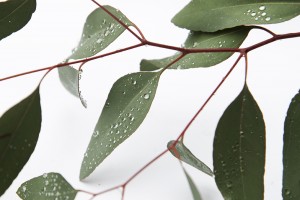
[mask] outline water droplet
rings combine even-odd
[[[252,11],[251,16],[255,17],[253,16],[256,16],[256,12],[253,12]]]
[[[233,188],[232,187],[232,182],[230,181],[226,183],[226,187],[229,189]]]
[[[110,103],[108,101],[105,105],[105,107],[109,107],[110,105]]]
[[[102,43],[104,41],[102,40],[104,39],[100,38],[95,42],[98,44]]]
[[[107,29],[104,33],[104,36],[108,36],[110,33]]]
[[[262,11],[266,9],[266,7],[264,6],[260,6],[259,9],[260,10]]]
[[[143,95],[143,98],[147,100],[150,98],[150,95],[147,93]]]
[[[23,192],[26,192],[26,188],[27,190],[26,186],[23,186],[22,189]]]
[[[47,178],[48,174],[46,173],[44,173],[43,176],[43,178]]]
[[[291,194],[290,190],[288,189],[283,190],[285,191],[285,195],[287,195],[287,196]]]
[[[266,16],[266,12],[264,12],[260,15],[262,16]]]
[[[272,19],[270,17],[266,17],[265,19],[266,21],[270,21]]]
[[[137,84],[137,81],[136,80],[132,80],[132,84],[135,85]]]
[[[98,137],[99,135],[99,131],[94,131],[93,133],[93,137]]]

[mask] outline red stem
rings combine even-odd
[[[218,90],[231,73],[238,63],[243,56],[241,53],[233,65],[220,82],[207,99],[200,108],[189,122],[181,133],[176,140],[177,141],[182,137],[183,137],[186,132],[190,126],[201,112],[214,95]]]

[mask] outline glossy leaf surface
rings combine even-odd
[[[17,192],[17,193],[22,200],[74,200],[78,191],[73,188],[60,174],[56,173],[46,173],[41,176],[37,177],[36,177],[28,181],[27,181],[20,186]]]
[[[78,59],[90,57],[96,54],[104,49],[109,45],[122,34],[126,29],[113,18],[103,10],[101,8],[97,8],[88,16],[84,26],[83,31],[80,42],[77,47],[73,50],[72,55],[67,59]],[[106,6],[104,7],[125,24],[130,27],[131,22],[118,10],[110,6]]]
[[[224,198],[224,199],[241,200],[263,200],[264,192],[264,178],[265,156],[265,127],[262,114],[255,100],[248,89],[246,85],[236,99],[230,104],[223,114],[217,125],[213,147],[213,158],[215,177],[216,183]]]
[[[59,77],[62,84],[65,88],[68,91],[73,95],[77,97],[79,97],[79,93],[78,82],[79,71],[69,66],[65,66],[67,67],[62,67],[58,68]]]
[[[0,40],[21,29],[26,25],[31,18],[32,14],[35,12],[36,6],[36,0],[8,0],[10,1],[0,2]]]
[[[146,116],[149,110],[155,95],[160,75],[160,73],[146,72],[140,72],[126,75],[122,77],[115,82],[111,89],[100,117],[97,123],[82,163],[80,174],[80,180],[91,174],[98,165],[120,144],[128,138],[140,125]]]
[[[300,165],[300,94],[298,93],[292,100],[289,107],[285,121],[284,134],[283,160],[283,184],[282,195],[284,200],[293,200],[300,199],[300,189],[299,191],[300,175],[299,167]]]
[[[190,49],[229,48],[236,48],[240,47],[240,46],[247,36],[252,27],[241,26],[212,33],[197,32],[191,31],[189,35],[184,44],[184,48]],[[195,53],[189,54],[184,57],[180,60],[172,65],[169,69],[185,69],[203,67],[210,67],[222,62],[230,57],[234,53],[230,52],[220,53]],[[150,71],[155,70],[166,67],[170,63],[176,59],[181,53],[176,53],[175,55],[165,58],[161,59],[149,60],[142,60],[140,67],[142,71]]]
[[[36,145],[41,127],[41,112],[40,101],[39,86],[33,93],[19,103],[14,106],[7,111],[3,115],[0,119],[0,195],[2,195],[5,191],[8,188],[27,162],[31,155]]]
[[[175,149],[174,146],[175,141],[170,141],[167,146],[168,146],[169,151],[177,158],[190,165],[211,176],[213,176],[213,174],[212,170],[195,156],[192,153],[183,143],[182,141],[178,141],[175,145]]]
[[[202,200],[201,196],[194,182],[190,176],[184,168],[182,166],[182,168],[187,179],[191,190],[193,196],[193,200]]]
[[[172,21],[176,25],[183,28],[196,31],[213,32],[224,29],[242,25],[253,24],[270,24],[279,23],[294,18],[300,14],[300,4],[299,0],[259,0],[261,1],[253,0],[212,0],[208,1],[204,0],[192,0],[188,5],[183,8],[180,12],[176,14]]]

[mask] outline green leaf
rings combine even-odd
[[[17,193],[21,199],[26,200],[74,200],[78,191],[73,188],[60,174],[51,172],[53,173],[46,173],[41,176],[36,177],[28,181],[27,181],[20,186],[17,192]]]
[[[264,195],[264,177],[265,155],[265,127],[262,114],[255,100],[248,89],[246,84],[243,89],[236,99],[230,104],[223,114],[217,126],[213,146],[213,160],[214,164],[215,180],[219,189],[226,200],[262,200]]]
[[[79,71],[69,66],[65,66],[67,67],[62,67],[58,68],[59,77],[62,84],[65,88],[68,91],[73,95],[76,97],[79,97],[79,90],[78,85],[79,87],[78,81]]]
[[[32,14],[35,12],[36,6],[36,1],[34,0],[9,0],[4,2],[0,2],[0,40],[19,30],[25,26],[31,18]]]
[[[202,200],[201,196],[194,182],[190,176],[184,168],[183,166],[182,168],[185,174],[189,184],[193,197],[194,200]]]
[[[39,86],[33,93],[16,105],[3,114],[3,115],[0,119],[0,197],[10,185],[17,176],[27,162],[31,155],[36,145],[41,127],[41,112],[40,101]]]
[[[109,45],[122,34],[126,29],[113,18],[103,10],[101,8],[97,8],[88,16],[86,21],[84,27],[80,42],[77,47],[73,50],[72,55],[67,59],[78,59],[90,57],[96,54],[104,49]],[[103,6],[125,24],[128,26],[133,25],[126,17],[123,13],[116,9],[112,7],[108,6]]]
[[[300,122],[300,92],[293,98],[289,107],[285,121],[284,132],[284,136],[283,159],[283,184],[282,195],[284,200],[298,200],[300,197],[299,182],[300,184],[300,173],[299,169],[300,163]]]
[[[207,174],[208,175],[213,176],[213,174],[212,170],[195,156],[192,153],[183,143],[182,141],[178,141],[176,144],[175,143],[177,141],[170,141],[167,146],[168,146],[169,151],[177,158],[182,161],[194,167]],[[173,145],[175,144],[175,146]]]
[[[172,20],[174,24],[180,27],[196,31],[213,32],[224,29],[247,24],[271,24],[283,22],[293,18],[300,14],[300,4],[299,0],[259,0],[261,1],[253,0],[212,0],[208,1],[204,0],[193,0],[178,13],[175,16]]]
[[[98,165],[120,144],[133,134],[140,125],[146,116],[149,110],[155,95],[160,75],[160,72],[152,73],[154,72],[139,72],[137,73],[129,74],[118,79],[114,84],[111,89],[100,117],[97,123],[82,162],[80,174],[80,180],[91,174]]]
[[[212,33],[197,32],[191,31],[189,35],[184,44],[184,48],[190,49],[223,48],[238,48],[246,38],[249,32],[253,27],[241,26],[216,32]],[[210,67],[222,62],[230,57],[234,53],[230,52],[226,52],[222,53],[195,53],[189,54],[184,57],[180,60],[172,65],[169,69],[185,69],[203,67]],[[177,53],[174,55],[166,58],[153,60],[142,60],[140,67],[142,71],[151,71],[166,67],[170,63],[176,59],[181,53]]]

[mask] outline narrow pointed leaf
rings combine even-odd
[[[62,84],[65,88],[68,91],[73,95],[76,97],[79,97],[79,90],[78,85],[79,87],[78,81],[79,71],[69,66],[65,66],[67,67],[62,67],[58,68],[59,77]]]
[[[9,0],[4,2],[0,2],[0,40],[21,29],[26,25],[31,18],[32,14],[35,12],[36,6],[36,0]]]
[[[41,127],[41,110],[40,103],[39,86],[33,93],[16,105],[3,114],[3,115],[0,119],[0,196],[3,194],[17,176],[27,162],[31,155],[36,145]]]
[[[293,18],[300,14],[300,4],[299,0],[259,0],[261,1],[253,0],[236,0],[232,1],[222,0],[212,0],[208,1],[204,0],[192,0],[188,5],[183,8],[180,12],[176,14],[172,21],[176,25],[183,28],[196,31],[213,32],[224,29],[242,25],[253,24],[271,24],[283,22]]]
[[[83,160],[80,173],[80,180],[91,174],[98,165],[120,144],[133,134],[140,125],[146,116],[149,110],[155,95],[160,75],[160,73],[146,72],[139,72],[137,73],[129,74],[118,79],[114,84],[111,89],[100,117],[97,123]]]
[[[72,55],[67,59],[78,59],[90,57],[96,54],[104,49],[109,45],[122,34],[126,29],[113,18],[103,10],[101,8],[97,8],[88,16],[86,21],[84,27],[80,42],[77,47],[73,50]],[[110,6],[106,6],[104,7],[125,24],[128,26],[133,25],[126,17],[123,13],[116,9]]]
[[[194,182],[190,176],[184,168],[183,166],[182,168],[187,179],[192,193],[193,197],[194,200],[202,200],[201,196]]]
[[[192,153],[183,143],[182,141],[178,141],[174,147],[174,143],[177,141],[170,141],[167,146],[168,146],[169,151],[177,158],[186,163],[194,167],[207,174],[208,175],[213,176],[213,174],[212,170],[195,156]]]
[[[215,180],[220,191],[225,199],[242,200],[263,200],[264,192],[264,177],[265,155],[265,127],[262,114],[255,100],[248,89],[246,84],[243,89],[236,99],[230,104],[223,114],[217,126],[213,146],[213,159],[215,176]]]
[[[18,189],[17,193],[19,197],[23,200],[74,200],[78,191],[73,188],[64,178],[64,177],[57,173],[46,173],[41,176],[36,177],[22,184]]]
[[[220,48],[238,48],[246,38],[249,32],[253,27],[241,26],[216,32],[212,33],[197,32],[191,31],[189,35],[184,44],[184,47],[188,49],[206,49],[213,48],[211,49]],[[234,52],[225,52],[223,53],[195,53],[189,54],[184,57],[180,60],[172,65],[169,69],[185,69],[203,67],[208,67],[213,66],[224,61],[230,57]],[[179,52],[174,55],[166,58],[153,60],[142,60],[140,67],[142,71],[151,71],[166,67],[170,63],[176,59],[179,55]]]
[[[300,163],[300,108],[300,92],[293,98],[289,107],[285,121],[284,134],[283,160],[283,182],[282,195],[284,200],[295,200],[300,199],[300,173],[299,169]]]

